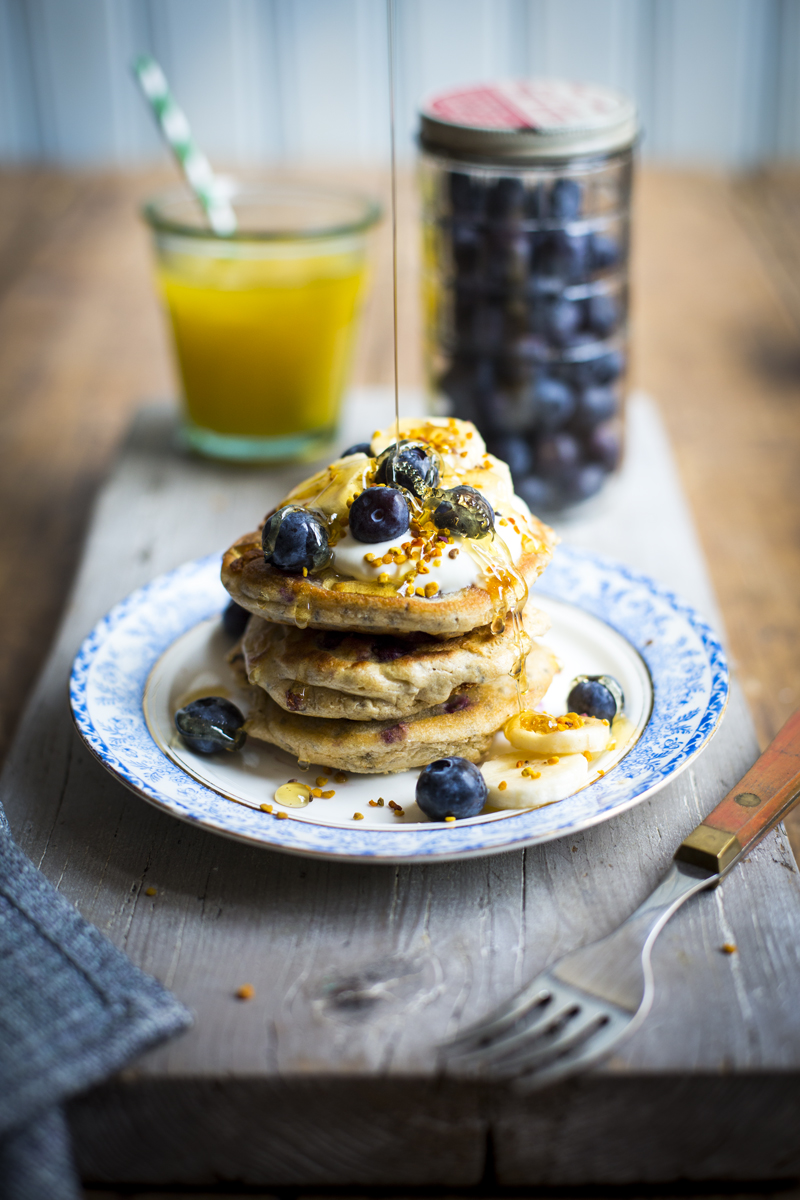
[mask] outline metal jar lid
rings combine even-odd
[[[424,149],[512,164],[545,160],[564,160],[586,155],[605,154],[631,147],[638,133],[637,111],[632,99],[605,87],[550,79],[499,82],[452,89],[431,98],[422,108],[420,138]]]

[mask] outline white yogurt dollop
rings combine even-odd
[[[332,567],[338,573],[360,580],[377,582],[379,576],[384,575],[384,581],[398,583],[414,572],[414,563],[408,560],[402,563],[369,563],[365,557],[368,553],[377,560],[392,551],[400,551],[401,545],[411,539],[410,532],[384,542],[368,544],[357,540],[349,530],[336,544],[333,550]],[[455,537],[452,544],[442,543],[442,555],[426,562],[429,572],[416,578],[416,585],[438,584],[438,595],[456,592],[473,584],[485,587],[486,577],[481,567],[469,551],[469,539]],[[502,517],[497,516],[495,526],[495,533],[507,546],[514,563],[521,557],[522,537],[510,524],[501,525]]]

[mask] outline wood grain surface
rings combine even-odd
[[[22,847],[98,927],[187,1001],[198,1016],[193,1030],[75,1104],[72,1115],[83,1170],[93,1182],[209,1187],[216,1180],[298,1187],[343,1183],[472,1186],[488,1175],[504,1186],[797,1177],[799,1042],[794,982],[798,976],[799,875],[782,832],[773,832],[717,891],[685,906],[660,938],[654,961],[659,987],[652,1017],[603,1069],[540,1097],[488,1091],[438,1077],[435,1043],[567,950],[612,929],[652,889],[677,843],[750,766],[758,750],[738,688],[710,750],[665,791],[619,820],[550,845],[480,861],[424,867],[355,867],[293,859],[223,841],[150,809],[114,783],[77,742],[64,712],[64,676],[77,639],[121,594],[177,561],[232,539],[288,480],[289,473],[214,467],[173,456],[159,421],[141,424],[98,510],[77,599],[8,763],[2,798]],[[22,174],[0,176],[0,482],[6,519],[0,526],[1,674],[5,743],[65,600],[90,502],[136,406],[173,391],[166,345],[133,202],[153,181],[135,178]],[[798,578],[790,489],[799,375],[771,376],[750,351],[749,333],[790,356],[796,338],[787,293],[736,184],[708,177],[647,174],[639,192],[636,380],[656,395],[669,425],[740,669],[764,737],[782,721],[799,656],[791,583]],[[386,230],[378,236],[375,291],[365,319],[356,377],[363,383],[391,380]],[[401,371],[405,382],[418,382],[415,240],[405,234],[401,276]],[[405,180],[400,214],[406,230],[413,217],[413,192]],[[256,996],[244,1004],[234,994],[247,981]],[[384,177],[361,175],[362,186],[383,189]]]
[[[668,426],[762,748],[800,701],[800,537],[800,173],[781,172],[743,179],[652,170],[641,172],[637,194],[634,269],[634,381],[656,397]],[[133,412],[143,400],[175,392],[167,343],[152,284],[146,233],[136,215],[137,201],[170,176],[104,175],[3,169],[0,173],[0,607],[0,755],[7,747],[26,693],[40,667],[68,590],[91,501]],[[376,234],[375,282],[365,315],[355,374],[358,383],[389,383],[391,376],[388,230]],[[400,371],[404,383],[420,382],[414,190],[407,176],[401,184]],[[361,169],[324,175],[387,197],[385,173]],[[47,569],[31,568],[46,545]],[[800,817],[789,824],[800,847]]]
[[[480,860],[408,866],[328,863],[285,856],[225,840],[152,809],[110,777],[76,739],[64,703],[65,679],[78,641],[116,599],[174,564],[227,543],[284,490],[295,469],[246,471],[191,459],[174,452],[169,409],[142,413],[100,500],[65,623],[7,759],[0,794],[17,841],[66,896],[141,967],[162,980],[195,1012],[195,1028],[72,1104],[71,1118],[84,1177],[99,1183],[207,1186],[216,1180],[285,1187],[314,1185],[473,1186],[488,1176],[505,1186],[795,1177],[800,1171],[797,1145],[800,1018],[794,998],[800,967],[800,877],[782,831],[773,832],[717,890],[683,906],[655,949],[656,1003],[648,1022],[602,1068],[542,1095],[522,1095],[440,1075],[436,1042],[487,1011],[564,952],[610,931],[653,889],[681,838],[724,796],[757,756],[756,741],[740,690],[735,688],[720,730],[705,752],[662,792],[616,819],[557,842]],[[677,529],[684,555],[671,568],[702,601],[703,580],[689,562],[699,556],[673,479],[653,468],[640,501],[653,512],[643,531],[623,519],[633,505],[620,491],[607,521],[638,566],[648,535],[674,556],[668,533]],[[351,413],[351,437],[380,399],[367,394]],[[255,994],[244,1003],[235,994],[247,982]],[[636,404],[631,426],[647,433]],[[652,446],[638,457],[657,463]]]

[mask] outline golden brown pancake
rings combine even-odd
[[[314,628],[360,632],[364,630],[400,634],[425,632],[442,637],[455,636],[492,623],[495,611],[493,599],[489,591],[477,585],[428,598],[402,596],[393,586],[354,580],[344,582],[283,574],[265,563],[259,533],[250,533],[239,539],[224,555],[221,576],[224,585],[238,605],[268,621]],[[516,567],[530,588],[552,558],[555,539],[548,528],[532,518],[541,531],[539,549],[527,549]]]
[[[423,633],[402,638],[384,634],[358,634],[297,628],[270,623],[252,616],[242,643],[248,681],[264,689],[284,710],[330,719],[345,718],[358,721],[400,719],[444,702],[463,684],[483,685],[509,675],[531,649],[532,638],[548,631],[550,619],[529,605],[521,616],[519,632],[511,621],[503,633],[494,636],[488,626],[443,641]]]
[[[249,734],[272,744],[306,762],[357,773],[391,773],[422,766],[441,757],[459,756],[474,762],[486,757],[494,735],[517,709],[517,692],[513,681],[507,677],[491,684],[458,688],[446,702],[403,720],[361,721],[315,717],[285,711],[261,689],[253,688],[254,705],[246,725]],[[543,696],[559,665],[548,649],[536,645],[528,660],[528,690],[522,698],[526,707],[536,704]]]

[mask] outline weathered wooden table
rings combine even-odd
[[[170,986],[196,1013],[195,1028],[72,1105],[71,1116],[83,1173],[92,1182],[208,1185],[220,1179],[277,1185],[369,1184],[467,1186],[487,1177],[508,1185],[775,1179],[800,1175],[800,1005],[800,878],[783,830],[774,831],[719,889],[687,904],[668,925],[656,948],[657,1003],[645,1026],[602,1068],[550,1091],[529,1096],[450,1080],[438,1072],[436,1042],[485,1012],[564,951],[609,932],[654,886],[680,840],[738,779],[758,754],[752,723],[737,687],[716,739],[674,783],[635,809],[586,833],[536,848],[462,863],[403,867],[312,862],[246,847],[174,821],[126,791],[91,758],[73,731],[67,710],[66,677],[77,642],[108,607],[132,588],[183,560],[222,547],[264,513],[298,473],[233,469],[185,459],[171,449],[172,416],[166,409],[142,413],[99,503],[66,620],[15,739],[0,786],[0,795],[20,844],[80,910],[140,965]],[[618,489],[561,531],[565,537],[650,571],[715,618],[703,562],[655,409],[643,398],[632,406],[630,460]],[[389,406],[386,392],[363,394],[351,413],[353,441]],[[243,1004],[234,993],[244,981],[255,985],[255,998]]]

